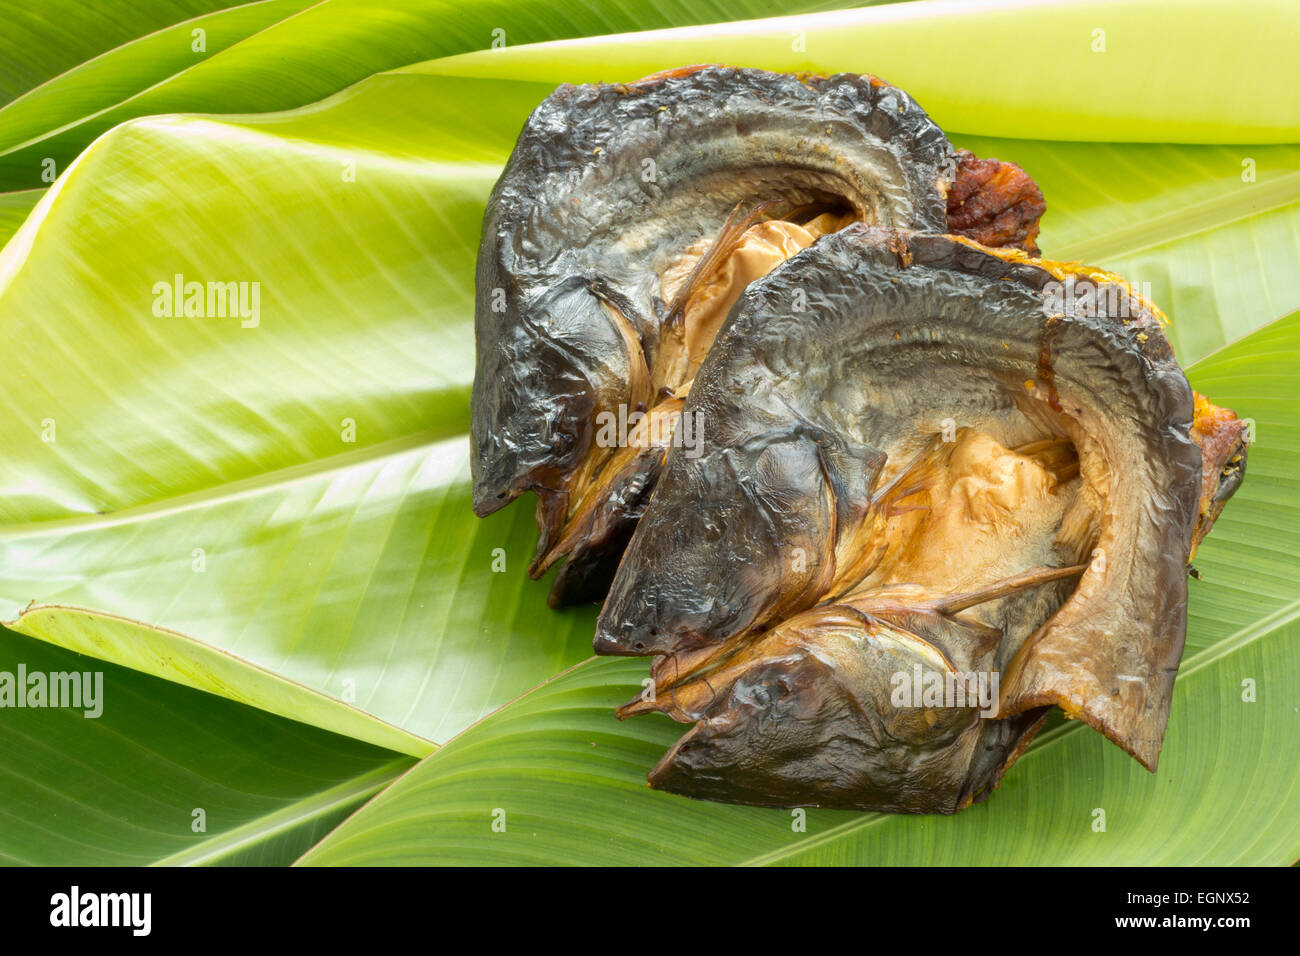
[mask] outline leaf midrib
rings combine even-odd
[[[155,861],[152,866],[188,866],[209,864],[220,858],[289,830],[295,825],[317,818],[379,792],[408,769],[414,761],[398,758],[369,772],[322,791],[219,835],[204,840],[192,847]]]
[[[374,443],[358,449],[317,458],[169,497],[152,500],[102,514],[81,514],[5,526],[0,525],[0,540],[66,534],[93,529],[97,530],[234,501],[260,494],[271,488],[285,488],[310,481],[328,474],[402,455],[415,450],[464,437],[461,431],[431,429],[402,437]]]
[[[1062,246],[1051,251],[1058,259],[1100,262],[1132,254],[1281,209],[1300,202],[1300,172],[1294,172],[1266,183],[1243,185],[1241,192],[1227,193],[1133,225]]]
[[[90,112],[53,129],[48,129],[33,137],[0,150],[0,158],[19,153],[68,131],[85,125],[148,95],[214,60],[229,51],[242,46],[324,4],[327,0],[318,1],[249,34],[195,62],[104,108]],[[130,45],[172,30],[182,31],[189,24],[262,5],[269,0],[256,0],[252,2],[207,13],[155,31],[101,54],[88,63],[117,52]],[[40,89],[82,69],[86,64],[82,63],[49,80],[5,105],[5,109]]]
[[[82,606],[63,604],[39,604],[32,602],[13,619],[0,622],[6,628],[33,638],[64,647],[24,626],[25,618],[37,613],[78,614],[119,622],[155,633],[168,641],[193,646],[201,652],[214,654],[250,671],[266,680],[292,689],[324,704],[360,718],[364,722],[399,736],[416,748],[405,752],[417,760],[429,756],[440,747],[438,743],[383,718],[371,711],[328,694],[324,690],[288,676],[219,644],[213,643],[183,631],[131,617]],[[208,693],[217,692],[189,681],[126,665],[145,673]],[[277,716],[297,720],[325,729],[330,729],[316,722],[258,704],[240,701]],[[371,741],[372,745],[399,752],[398,748]],[[122,662],[90,653],[94,657],[113,663]],[[366,738],[350,733],[344,733],[353,739],[362,740]]]

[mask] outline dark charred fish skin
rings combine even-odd
[[[570,503],[568,482],[593,446],[593,417],[602,410],[647,408],[657,400],[648,374],[658,359],[665,312],[659,277],[691,243],[717,235],[737,205],[771,201],[795,205],[835,200],[869,223],[944,232],[947,192],[957,169],[956,153],[942,132],[905,92],[867,76],[799,77],[765,71],[707,65],[623,85],[562,85],[533,112],[488,203],[477,270],[476,375],[471,407],[473,501],[476,513],[484,517],[530,489],[539,495],[539,563],[558,536]],[[610,569],[593,555],[616,554],[637,516],[606,520],[611,539],[589,543],[592,556],[571,551],[573,566],[552,602],[601,594]]]
[[[1084,274],[944,235],[924,235],[857,224],[822,239],[747,288],[716,339],[686,402],[685,412],[699,414],[704,440],[699,458],[670,451],[653,498],[629,545],[600,618],[595,644],[598,653],[660,655],[655,671],[672,684],[652,705],[628,705],[624,713],[658,709],[696,725],[651,773],[651,785],[690,796],[741,803],[949,813],[985,797],[1053,704],[1097,729],[1153,771],[1156,767],[1186,628],[1187,564],[1197,530],[1204,461],[1192,434],[1193,394],[1162,333],[1157,311],[1125,290],[1126,315],[1059,302],[1059,290]],[[1096,499],[1088,540],[1045,542],[1026,557],[1055,566],[1088,564],[1076,583],[1001,606],[993,623],[999,641],[982,657],[970,648],[991,623],[957,614],[903,611],[889,600],[845,600],[836,550],[871,515],[883,471],[923,450],[944,419],[997,434],[1008,447],[1045,431],[1068,439],[1078,451],[1077,502]],[[899,733],[879,663],[933,652],[958,669],[989,667],[1002,678],[997,719],[980,719],[970,710],[939,710],[929,731]],[[672,676],[679,663],[717,652],[722,662],[695,683]]]

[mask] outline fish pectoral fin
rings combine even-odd
[[[862,615],[866,622],[882,622],[894,630],[911,636],[936,650],[955,672],[964,673],[990,662],[992,656],[1002,642],[1002,630],[971,619],[941,613],[923,605],[911,606],[887,599],[877,604],[870,601],[856,601],[849,606]]]
[[[1037,568],[993,582],[977,589],[938,597],[909,599],[898,585],[890,586],[875,598],[868,592],[844,603],[865,616],[883,621],[898,629],[910,633],[938,649],[960,670],[969,670],[971,666],[986,663],[1001,644],[1003,632],[999,629],[959,613],[973,607],[1036,587],[1080,576],[1087,566],[1080,565],[1063,568]]]
[[[735,206],[708,248],[696,263],[675,296],[663,320],[663,325],[671,326],[684,319],[687,305],[698,290],[737,248],[749,228],[757,223],[777,204],[773,200],[756,203],[747,212],[743,200]]]
[[[909,505],[902,504],[905,500],[928,490],[945,479],[950,460],[958,442],[954,440],[945,441],[941,433],[935,433],[915,456],[892,478],[872,495],[872,507],[878,511],[888,515],[900,514],[923,507],[914,503]],[[968,429],[960,429],[958,435]]]
[[[1088,567],[1083,564],[1059,568],[1046,567],[1036,568],[1005,578],[975,590],[945,596],[932,602],[929,607],[941,614],[951,615],[971,607],[1052,582],[1079,577]]]

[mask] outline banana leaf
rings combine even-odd
[[[4,0],[0,5],[0,21],[7,27],[0,37],[0,104],[40,85],[53,77],[143,36],[191,18],[195,18],[231,5],[229,0],[141,0],[112,9],[104,5],[88,5],[75,0],[46,0],[37,7],[19,0]]]
[[[13,630],[426,761],[307,856],[309,862],[741,862],[1011,860],[1288,861],[1297,857],[1294,754],[1260,740],[1294,740],[1296,568],[1296,489],[1287,473],[1294,454],[1296,320],[1272,321],[1300,309],[1295,237],[1300,213],[1300,120],[1283,58],[1259,53],[1285,42],[1286,9],[1256,1],[1215,22],[1214,44],[1184,24],[1202,4],[1054,5],[1049,14],[1020,5],[923,3],[526,47],[515,42],[764,13],[758,6],[489,4],[445,29],[447,7],[429,2],[386,6],[369,21],[334,1],[286,19],[182,71],[139,46],[119,59],[123,90],[151,76],[155,85],[117,101],[79,102],[76,76],[47,86],[58,129],[25,128],[0,159],[3,188],[29,187],[33,158],[58,151],[61,176],[49,191],[10,193],[14,218],[39,195],[29,217],[0,253],[0,350],[9,358],[0,404],[0,615]],[[1184,365],[1217,351],[1193,370],[1194,384],[1258,424],[1248,481],[1197,558],[1188,648],[1160,776],[1149,778],[1106,742],[1066,724],[1041,737],[991,802],[949,822],[810,813],[801,832],[786,813],[710,806],[646,791],[643,774],[675,730],[650,719],[619,725],[609,710],[638,690],[645,663],[586,662],[595,608],[547,612],[544,585],[524,576],[535,533],[525,504],[479,522],[468,510],[467,404],[472,365],[473,262],[484,201],[528,111],[561,80],[626,79],[697,58],[787,68],[870,70],[909,89],[962,146],[1023,164],[1048,195],[1042,249],[1127,273],[1173,316],[1170,336]],[[187,315],[160,300],[180,280],[257,285],[255,312]],[[1233,829],[1191,823],[1246,799],[1257,809]],[[402,61],[487,47],[497,25],[511,38],[508,46],[400,68]],[[951,68],[976,48],[1002,71]],[[1092,830],[1092,810],[1108,807],[1112,838]],[[1001,55],[1010,16],[1021,60]],[[1084,53],[1050,54],[1080,30]],[[490,825],[498,807],[513,821],[501,840]],[[1116,815],[1142,839],[1123,850]],[[1246,678],[1259,683],[1257,703],[1239,701]],[[1092,30],[1104,23],[1106,50],[1092,52]],[[936,836],[956,825],[964,840]]]
[[[0,249],[7,241],[22,223],[43,194],[44,189],[33,189],[29,190],[0,193]]]
[[[101,675],[92,707],[6,710],[0,726],[0,865],[282,865],[291,862],[350,812],[411,765],[411,759],[222,699],[0,630],[0,673]]]
[[[767,0],[660,0],[651,6],[631,0],[574,3],[558,11],[542,0],[487,0],[468,7],[453,0],[264,0],[210,13],[145,35],[53,78],[0,109],[0,190],[40,187],[50,167],[61,172],[92,140],[117,124],[144,115],[173,112],[263,112],[307,105],[380,71],[454,53],[596,33],[610,33],[686,23],[693,24],[847,5],[816,0],[790,5]]]

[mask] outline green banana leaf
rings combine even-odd
[[[32,189],[30,190],[0,193],[0,250],[12,235],[23,222],[44,193],[44,189]]]
[[[777,5],[489,4],[448,22],[448,6],[428,2],[382,5],[370,20],[354,5],[328,0],[181,69],[149,36],[93,66],[124,95],[112,103],[74,71],[40,90],[60,126],[40,131],[21,99],[0,110],[0,189],[30,186],[41,156],[59,155],[56,184],[0,197],[0,230],[40,199],[0,254],[0,449],[0,619],[19,632],[366,742],[420,758],[452,740],[308,855],[307,862],[945,861],[1064,861],[1291,861],[1298,855],[1293,756],[1259,741],[1293,739],[1296,571],[1283,544],[1295,537],[1295,404],[1282,385],[1294,376],[1296,322],[1269,323],[1300,308],[1295,236],[1300,234],[1300,123],[1284,60],[1258,53],[1281,43],[1280,7],[1247,3],[1207,46],[1175,22],[1201,5],[1055,5],[1051,17],[1014,5],[918,4],[750,23],[530,48],[516,42],[773,12]],[[948,820],[809,813],[805,833],[791,830],[791,814],[711,806],[647,791],[643,773],[681,729],[654,718],[618,725],[609,709],[638,690],[645,662],[587,662],[544,684],[588,655],[595,610],[546,611],[545,584],[524,577],[535,535],[526,503],[479,522],[469,511],[466,429],[472,365],[473,262],[484,201],[526,115],[561,79],[623,79],[697,59],[823,70],[870,70],[909,89],[964,146],[1023,164],[1049,197],[1041,245],[1049,256],[1082,259],[1128,274],[1171,314],[1170,337],[1185,364],[1259,329],[1195,368],[1194,383],[1259,425],[1248,481],[1197,559],[1188,648],[1160,776],[1152,778],[1087,729],[1064,724],[1043,735],[989,804]],[[1047,50],[1086,21],[1107,25],[1106,68],[992,56],[1004,72],[952,68],[958,48],[995,51],[1012,7],[1018,49]],[[259,284],[256,315],[156,315],[160,292],[176,279]],[[1184,817],[1248,800],[1259,812],[1211,830]],[[410,59],[486,47],[499,26],[511,45],[397,69]],[[1260,682],[1259,702],[1234,711],[1245,678]],[[1111,838],[1090,829],[1095,808],[1110,808]],[[1183,104],[1191,78],[1212,74],[1192,105]],[[1138,62],[1160,64],[1131,96]],[[344,769],[332,785],[356,796],[356,777]],[[1122,850],[1118,818],[1143,840]],[[505,835],[491,830],[495,808],[511,820]],[[938,838],[943,827],[962,827],[963,841]]]
[[[658,0],[652,6],[633,0],[575,3],[558,11],[545,0],[486,0],[470,5],[450,0],[267,0],[215,12],[152,33],[65,73],[0,109],[0,190],[34,188],[46,183],[50,167],[61,172],[94,138],[119,123],[144,115],[175,112],[266,112],[309,104],[382,70],[450,54],[565,37],[760,16],[846,5],[845,1],[807,0],[792,5],[769,0]]]
[[[467,510],[464,441],[442,441],[464,432],[473,342],[463,334],[470,296],[460,279],[471,270],[482,203],[528,106],[546,91],[498,90],[512,105],[484,118],[462,82],[384,74],[296,114],[228,120],[196,116],[148,117],[118,126],[80,155],[0,257],[0,322],[10,354],[60,354],[60,371],[35,379],[25,368],[5,388],[13,414],[0,434],[8,451],[25,445],[35,456],[6,455],[4,611],[19,630],[415,756],[586,652],[591,616],[571,615],[561,624],[526,611],[544,589],[514,574],[531,556],[530,520],[520,512],[481,526]],[[187,92],[165,101],[139,98],[90,115],[96,125],[147,107],[231,103],[225,84],[239,82],[250,109],[313,97],[382,67],[444,46],[462,50],[491,37],[491,5],[446,31],[446,3],[400,3],[386,7],[330,2],[277,24],[176,77]],[[0,109],[0,129],[27,135],[33,116],[71,117],[88,91],[102,97],[105,77],[124,89],[152,69],[165,69],[181,25],[107,55]],[[267,290],[268,326],[160,320],[151,311],[153,286],[187,272],[204,280],[217,271]],[[704,17],[710,10],[611,4],[571,20],[547,18],[524,4],[511,7],[512,37]],[[283,71],[288,54],[313,58],[296,87],[247,87],[253,55]],[[64,350],[83,321],[114,341]],[[519,620],[500,627],[487,609],[523,607]],[[32,190],[5,194],[15,213],[41,193]],[[117,359],[90,372],[104,345]],[[213,236],[255,236],[217,248]],[[169,78],[144,91],[149,98],[174,85]],[[74,146],[83,133],[58,129]]]
[[[60,133],[101,115],[155,86],[160,80],[185,71],[310,5],[310,0],[265,0],[216,11],[157,30],[83,63],[30,90],[0,109],[0,143],[6,153],[30,141],[50,143],[50,133]]]
[[[39,6],[20,0],[0,0],[0,21],[6,25],[0,36],[0,103],[4,103],[62,73],[122,45],[172,25],[231,5],[229,0],[138,0],[112,8],[103,4],[89,4],[76,0],[44,0]]]
[[[22,365],[1,385],[0,464],[0,615],[18,630],[415,755],[588,652],[590,617],[537,615],[543,589],[520,574],[531,552],[531,517],[522,509],[479,523],[468,509],[465,434],[473,343],[466,327],[477,223],[497,167],[478,156],[500,156],[514,136],[513,118],[466,128],[482,138],[429,137],[430,129],[457,130],[485,100],[464,95],[428,99],[429,78],[378,76],[317,109],[266,119],[159,118],[135,121],[100,139],[58,182],[0,256],[0,340]],[[260,284],[259,319],[158,317],[152,289],[176,276]]]
[[[361,743],[7,632],[0,630],[0,673],[101,673],[102,685],[93,710],[57,708],[6,710],[0,728],[0,865],[282,865],[291,862],[364,800],[407,769],[414,761]]]
[[[715,62],[795,72],[870,72],[906,89],[946,131],[1006,137],[1103,142],[1293,143],[1300,128],[1300,90],[1292,81],[1290,65],[1300,23],[1300,9],[1274,0],[1127,2],[1123,0],[997,0],[987,4],[942,0],[815,13],[789,11],[794,15],[727,25],[725,30],[680,26],[665,30],[480,50],[430,63],[426,68],[438,74],[557,82],[630,81],[672,65]]]

